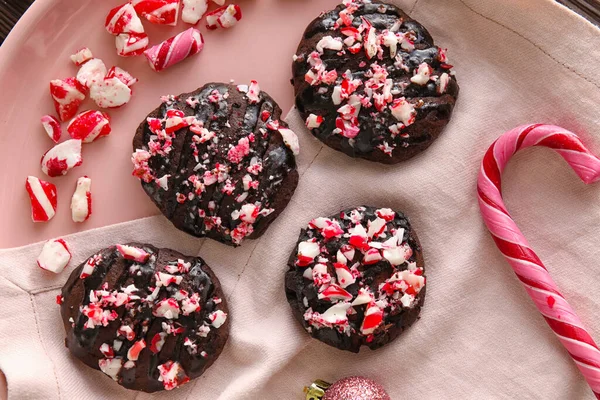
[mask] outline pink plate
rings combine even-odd
[[[208,82],[234,80],[238,83],[248,83],[252,79],[258,80],[261,88],[273,96],[285,112],[293,104],[293,91],[290,82],[292,57],[305,27],[321,10],[333,8],[341,0],[238,0],[244,15],[239,24],[228,30],[206,31],[203,19],[200,24],[206,44],[202,53],[161,73],[152,72],[143,57],[123,58],[116,55],[113,37],[104,30],[104,19],[110,9],[124,2],[124,0],[37,0],[21,20],[0,48],[0,111],[0,157],[3,169],[0,178],[0,248],[14,247],[80,231],[156,214],[157,210],[141,189],[136,179],[131,176],[131,139],[136,128],[148,112],[159,104],[161,95],[191,91]],[[118,64],[140,80],[133,88],[135,97],[124,108],[108,111],[112,119],[113,132],[106,138],[84,145],[83,164],[64,177],[48,178],[40,169],[40,158],[53,144],[40,125],[40,118],[47,113],[55,114],[48,88],[50,80],[74,76],[77,70],[68,57],[83,46],[90,48],[95,56],[102,59],[108,67]],[[31,222],[29,201],[25,188],[26,175],[34,175],[54,183],[58,190],[58,207],[56,215],[48,224]],[[87,222],[77,224],[71,221],[70,201],[78,177],[86,175],[92,178],[93,214]],[[189,27],[181,22],[177,27],[156,26],[143,22],[153,45]],[[88,98],[79,110],[97,109]]]

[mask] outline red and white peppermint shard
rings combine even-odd
[[[71,61],[77,66],[81,66],[82,65],[93,58],[93,54],[89,48],[83,48],[79,50],[74,54],[70,56]]]
[[[76,188],[71,200],[71,206],[72,220],[75,222],[84,222],[89,218],[92,212],[91,182],[91,179],[86,176],[78,178]]]
[[[573,309],[561,293],[545,266],[532,249],[506,209],[501,192],[501,176],[505,167],[514,154],[523,149],[534,146],[544,146],[554,150],[563,157],[583,182],[588,184],[600,181],[600,159],[591,153],[574,133],[556,126],[539,124],[518,127],[503,134],[489,149],[484,157],[478,178],[478,198],[483,219],[500,251],[504,255],[540,312],[572,358],[594,393],[596,398],[600,399],[600,350]]]
[[[291,130],[287,128],[279,128],[278,130],[282,137],[285,144],[292,152],[294,156],[299,155],[300,150],[298,138],[296,134]]]
[[[149,42],[148,36],[144,33],[139,34],[120,34],[116,36],[115,41],[115,45],[117,50],[117,54],[123,57],[137,56],[143,54],[146,49],[148,48]]]
[[[28,176],[26,180],[26,189],[29,195],[31,204],[32,218],[33,222],[46,222],[54,217],[57,206],[57,190],[55,185],[51,183],[43,181],[36,177],[32,176]]]
[[[120,107],[126,104],[130,101],[132,93],[131,89],[117,77],[106,78],[91,87],[90,93],[90,97],[96,104],[99,108],[113,108]]]
[[[54,102],[55,108],[60,120],[64,122],[72,118],[76,114],[79,107],[85,98],[87,90],[85,86],[81,85],[76,78],[72,77],[71,78],[52,80],[50,83],[50,92]]]
[[[57,144],[62,135],[62,130],[59,122],[54,116],[46,115],[41,118],[41,123],[49,137]]]
[[[107,69],[105,65],[102,60],[95,58],[90,60],[80,67],[76,77],[78,82],[83,86],[89,88],[93,85],[98,83],[103,80],[107,73]]]
[[[72,138],[82,140],[83,143],[90,143],[99,137],[106,136],[111,133],[110,119],[107,114],[99,111],[89,110],[78,114],[68,125],[67,130]]]
[[[175,388],[184,384],[190,380],[182,366],[177,362],[170,361],[170,360],[165,363],[158,366],[159,376],[158,380],[163,383],[165,390],[171,390]]]
[[[142,249],[137,247],[126,245],[117,244],[116,247],[119,252],[125,259],[132,260],[138,262],[145,263],[149,259],[150,255],[149,253]]]
[[[131,3],[138,14],[147,19],[150,23],[175,26],[177,23],[180,5],[180,0],[132,0]]]
[[[55,177],[67,174],[69,170],[82,164],[81,148],[82,144],[82,140],[71,139],[56,145],[45,153],[41,161],[41,168],[44,173],[51,177]]]
[[[213,30],[220,27],[225,28],[230,28],[234,26],[242,17],[241,8],[237,5],[232,4],[230,5],[221,7],[214,10],[206,14],[207,29]]]
[[[136,83],[137,83],[138,79],[134,77],[129,73],[123,69],[119,67],[113,66],[106,75],[106,78],[117,78],[122,82],[129,87]]]
[[[63,239],[54,239],[46,242],[43,247],[41,252],[37,259],[37,263],[40,268],[55,273],[61,273],[71,260],[71,254],[67,245]]]
[[[208,8],[208,0],[183,0],[182,16],[182,20],[187,23],[196,25],[206,12]]]
[[[201,33],[196,28],[189,28],[189,29],[159,44],[148,49],[144,53],[152,69],[158,72],[178,63],[195,54],[199,53],[204,48],[204,41]]]
[[[105,27],[108,32],[113,35],[117,35],[126,33],[143,34],[144,30],[142,23],[135,10],[133,5],[129,3],[124,4],[124,5],[113,8],[107,15],[105,23]]]

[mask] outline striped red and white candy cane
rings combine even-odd
[[[550,327],[571,356],[596,396],[600,400],[600,350],[573,309],[565,299],[543,263],[531,248],[526,239],[509,214],[503,201],[501,189],[501,174],[512,156],[520,150],[534,146],[543,146],[553,149],[565,159],[581,179],[588,184],[600,180],[600,159],[592,154],[574,133],[557,126],[538,124],[517,127],[499,137],[488,150],[483,160],[478,178],[478,197],[482,216],[497,246],[507,260]]]

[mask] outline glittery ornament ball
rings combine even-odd
[[[362,377],[355,376],[353,377],[349,377],[336,381],[331,387],[327,389],[322,400],[391,400],[390,396],[385,391],[381,385],[370,379]]]

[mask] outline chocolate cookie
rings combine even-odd
[[[238,246],[245,237],[258,238],[287,205],[297,185],[298,175],[294,156],[299,153],[297,137],[280,119],[281,109],[269,95],[261,91],[254,80],[250,86],[210,83],[191,93],[164,97],[162,105],[150,113],[137,129],[133,142],[134,176],[140,178],[143,188],[165,216],[179,229],[198,237],[209,237],[229,245]]]
[[[296,105],[313,135],[329,146],[350,156],[390,164],[409,159],[427,148],[439,135],[450,119],[459,88],[446,56],[446,50],[437,47],[427,30],[394,5],[368,0],[346,0],[334,10],[323,13],[309,24],[297,49],[292,68]]]
[[[149,244],[133,244],[111,246],[92,256],[72,272],[58,299],[66,335],[66,345],[74,356],[90,367],[101,370],[125,388],[149,392],[173,389],[201,375],[219,356],[228,338],[229,324],[227,305],[218,279],[201,258],[185,256],[171,249],[157,249]]]
[[[289,259],[285,282],[286,296],[295,316],[312,336],[327,344],[339,349],[358,352],[363,345],[373,349],[381,347],[393,340],[417,319],[424,302],[425,289],[424,263],[419,241],[408,220],[402,213],[387,208],[359,207],[345,210],[329,218],[317,218],[310,221],[307,228],[302,230],[297,244]]]

